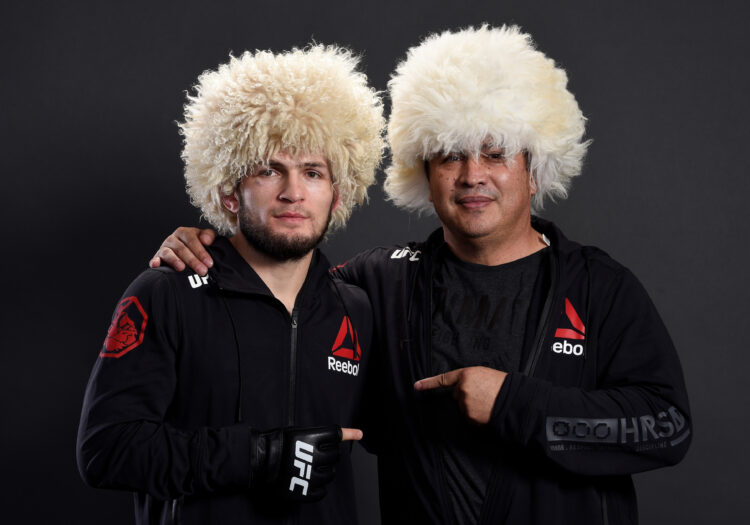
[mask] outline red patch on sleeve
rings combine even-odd
[[[102,349],[99,357],[111,357],[118,358],[140,345],[143,340],[148,318],[137,297],[133,296],[124,299],[119,303],[115,311]]]

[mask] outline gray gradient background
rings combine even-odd
[[[2,177],[2,314],[0,318],[0,498],[4,523],[132,523],[131,496],[85,488],[75,468],[74,442],[83,390],[119,295],[144,266],[162,238],[178,224],[197,224],[198,215],[184,196],[177,128],[185,91],[202,71],[227,60],[228,53],[258,48],[281,50],[315,40],[346,45],[363,52],[366,70],[376,88],[385,89],[388,75],[405,51],[430,32],[478,23],[517,23],[534,35],[539,47],[569,71],[571,89],[589,120],[588,136],[594,139],[582,176],[574,182],[570,199],[549,207],[545,216],[556,221],[572,239],[602,247],[636,273],[651,293],[678,347],[688,383],[695,426],[693,448],[680,466],[636,476],[643,524],[740,523],[750,515],[747,444],[750,428],[746,415],[748,362],[747,252],[748,132],[747,10],[742,2],[562,2],[510,1],[450,3],[426,2],[124,2],[118,7],[101,2],[5,3],[0,12],[2,79],[0,83],[0,173]],[[365,247],[424,237],[436,223],[396,211],[374,187],[369,205],[354,214],[347,231],[335,235],[325,247],[332,261],[340,262]],[[375,523],[377,511],[372,459],[359,452],[362,476],[359,491],[363,523]]]

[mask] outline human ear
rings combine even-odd
[[[239,200],[236,189],[229,194],[224,194],[222,193],[220,198],[223,206],[232,213],[236,214],[239,210]]]

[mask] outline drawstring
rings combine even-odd
[[[412,277],[408,303],[407,317],[407,321],[411,321],[412,308],[414,301],[414,295],[415,293],[417,276],[418,276],[420,268],[417,265],[417,267]],[[418,260],[418,265],[422,264],[422,259],[421,256],[419,262]]]
[[[406,319],[410,324],[412,317],[412,310],[415,302],[414,298],[416,291],[416,283],[421,269],[421,265],[425,265],[426,271],[430,270],[429,279],[430,290],[429,301],[431,308],[432,302],[432,271],[435,266],[435,260],[439,255],[441,250],[445,249],[446,244],[443,242],[433,251],[428,262],[423,249],[422,257],[419,258],[417,262],[417,266],[411,278],[409,297],[407,302],[408,306]]]
[[[225,307],[231,323],[234,338],[236,346],[237,362],[238,384],[238,392],[237,397],[235,423],[242,423],[242,401],[243,397],[242,392],[242,387],[241,354],[241,349],[237,333],[236,325],[232,313],[225,296],[219,292],[219,295]]]
[[[586,306],[585,305],[584,322],[585,332],[587,346],[589,346],[591,333],[591,329],[589,321],[591,305],[591,292],[592,282],[591,271],[589,263],[588,249],[583,249],[584,261],[587,277]],[[589,353],[587,350],[584,355],[584,359],[588,358]],[[597,363],[595,361],[594,366],[596,367]]]
[[[171,511],[171,523],[177,525],[181,520],[181,508],[184,500],[184,496],[172,500]]]

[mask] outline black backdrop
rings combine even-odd
[[[385,89],[388,75],[405,50],[429,32],[480,23],[517,23],[534,35],[539,47],[568,70],[571,89],[589,120],[588,136],[594,139],[584,170],[567,201],[549,207],[544,215],[558,222],[571,238],[605,248],[640,276],[660,310],[680,352],[690,392],[695,426],[693,448],[680,466],[636,476],[643,523],[743,523],[750,512],[745,444],[750,428],[746,415],[748,355],[744,332],[750,312],[745,267],[748,213],[744,209],[749,187],[745,153],[750,142],[748,129],[747,12],[742,2],[622,2],[558,2],[512,1],[445,3],[425,0],[408,2],[318,2],[63,2],[4,4],[0,13],[1,68],[0,119],[2,193],[0,359],[0,490],[2,523],[132,523],[131,498],[125,494],[86,488],[75,468],[74,442],[83,390],[120,293],[142,268],[163,237],[179,224],[197,224],[198,216],[184,194],[176,126],[187,89],[201,72],[246,49],[284,49],[310,41],[345,44],[363,52],[365,68],[376,88]],[[332,261],[340,261],[368,246],[423,237],[436,223],[396,211],[374,187],[369,206],[355,212],[347,231],[330,238],[326,249]],[[375,523],[377,513],[372,459],[358,452],[362,475],[359,491],[363,523]]]

